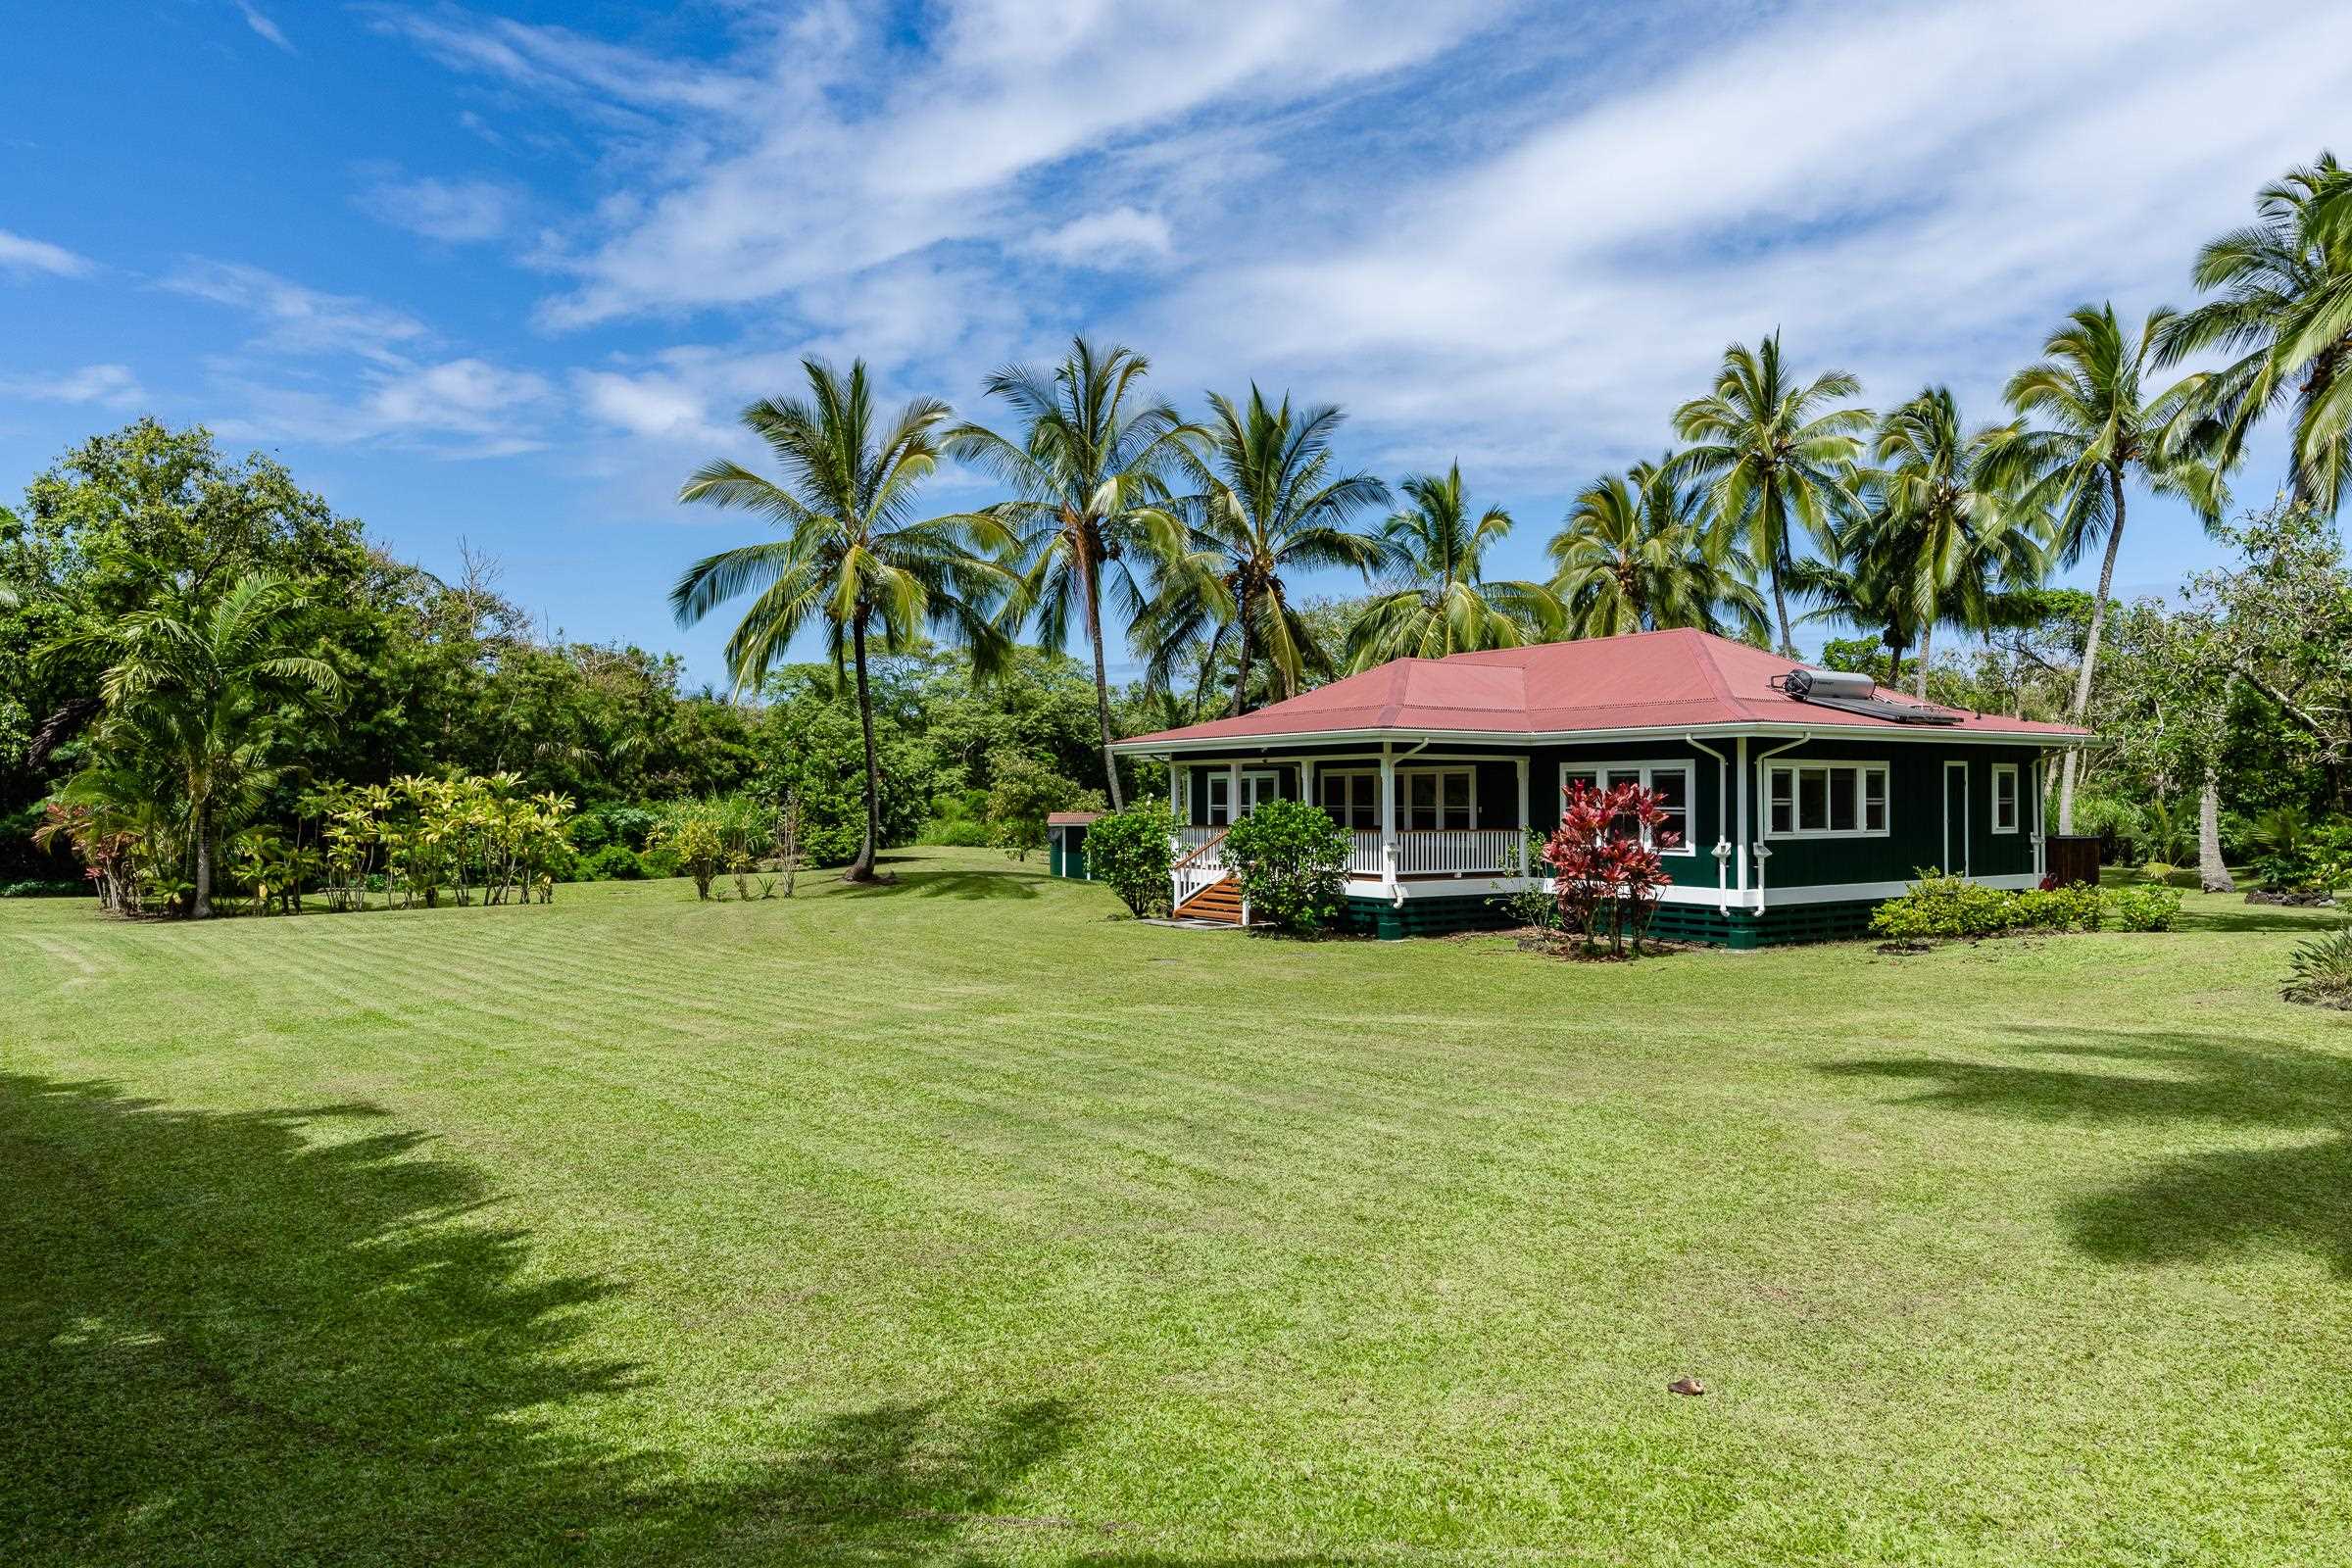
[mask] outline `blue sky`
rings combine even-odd
[[[758,458],[730,423],[743,402],[792,386],[803,352],[870,359],[893,397],[931,392],[985,417],[978,378],[1007,359],[1048,359],[1077,329],[1144,348],[1170,397],[1261,384],[1348,407],[1345,455],[1389,478],[1458,458],[1478,498],[1509,505],[1520,523],[1495,570],[1532,575],[1570,495],[1592,476],[1666,447],[1670,408],[1703,388],[1725,343],[1780,328],[1799,368],[1848,368],[1880,405],[1944,380],[1976,420],[2068,307],[2111,297],[2128,316],[2185,299],[2195,246],[2247,217],[2256,187],[2352,130],[2352,8],[2136,4],[1572,8],[1398,0],[1317,3],[811,5],[298,5],[289,0],[129,0],[13,7],[0,120],[0,492],[12,492],[76,438],[147,412],[270,451],[404,556],[450,570],[462,538],[504,562],[506,590],[569,635],[680,649],[697,679],[719,679],[724,625],[675,629],[662,596],[683,564],[752,525],[672,503],[682,476],[713,454]],[[2162,593],[2214,555],[2185,514],[2149,502],[2134,511],[2120,586]],[[2236,479],[2241,498],[2276,487],[2275,441]],[[987,497],[953,473],[937,489],[942,508]]]

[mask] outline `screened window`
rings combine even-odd
[[[1614,763],[1563,766],[1561,780],[1563,791],[1571,781],[1581,781],[1594,789],[1608,789],[1629,781],[1655,792],[1665,817],[1654,832],[1656,842],[1671,832],[1675,842],[1660,849],[1661,854],[1680,855],[1696,854],[1690,835],[1690,764],[1682,762],[1666,763]],[[1631,829],[1631,821],[1617,824],[1622,829]]]
[[[1368,831],[1379,826],[1378,798],[1378,774],[1372,771],[1326,771],[1317,773],[1317,789],[1322,807],[1340,826]]]
[[[2016,764],[1994,764],[1990,770],[1992,795],[1991,831],[1997,833],[2017,833],[2020,825],[2020,770]]]
[[[1883,836],[1888,831],[1888,770],[1885,763],[1827,763],[1819,764],[1770,764],[1767,768],[1767,832],[1774,837],[1842,837]]]

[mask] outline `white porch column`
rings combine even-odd
[[[1520,832],[1518,842],[1518,874],[1522,879],[1530,875],[1528,835],[1532,828],[1532,798],[1530,790],[1530,770],[1528,759],[1523,755],[1516,760],[1517,778],[1520,802]]]
[[[1310,806],[1319,805],[1314,786],[1314,761],[1312,758],[1301,758],[1298,762],[1299,792],[1302,803]]]
[[[1243,813],[1243,783],[1241,762],[1237,760],[1232,761],[1229,765],[1228,826],[1237,821]]]
[[[1749,791],[1749,772],[1746,737],[1740,736],[1735,742],[1737,782],[1736,790],[1737,811],[1737,835],[1734,841],[1737,869],[1736,887],[1741,906],[1745,906],[1748,883],[1749,848],[1750,843],[1748,795]]]
[[[1397,849],[1396,823],[1396,772],[1391,744],[1384,741],[1380,760],[1380,802],[1384,883],[1393,890],[1396,883]]]
[[[1179,789],[1180,772],[1177,760],[1171,756],[1168,763],[1170,792],[1169,799],[1169,810],[1180,826],[1184,823],[1184,805],[1180,798]]]

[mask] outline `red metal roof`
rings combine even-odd
[[[1425,659],[1398,660],[1250,712],[1125,740],[1119,750],[1145,750],[1169,744],[1376,731],[1418,734],[1557,735],[1575,732],[1761,726],[1899,732],[1914,736],[1997,733],[2056,741],[2089,733],[2071,726],[1963,711],[1957,725],[1917,726],[1796,701],[1768,684],[1791,669],[1789,659],[1735,641],[1685,628]],[[1894,702],[1911,702],[1903,693],[1878,689],[1876,695]]]

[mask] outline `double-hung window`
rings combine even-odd
[[[2020,793],[2020,768],[2015,764],[1994,764],[1990,769],[1991,791],[1991,832],[1999,834],[2014,834],[2020,830],[2021,798]]]
[[[1467,767],[1397,769],[1398,826],[1406,830],[1466,829],[1475,826],[1475,770]]]
[[[1339,826],[1358,830],[1371,830],[1379,827],[1378,793],[1378,773],[1374,770],[1346,770],[1326,769],[1317,771],[1316,784],[1320,804]]]
[[[1665,855],[1690,856],[1696,853],[1689,831],[1690,764],[1677,761],[1589,764],[1564,764],[1561,771],[1561,788],[1576,780],[1600,791],[1630,782],[1653,791],[1665,818],[1643,839]],[[1667,834],[1675,835],[1671,845],[1664,843]]]
[[[1767,763],[1767,836],[1787,838],[1874,837],[1887,835],[1889,818],[1888,765],[1881,762]]]

